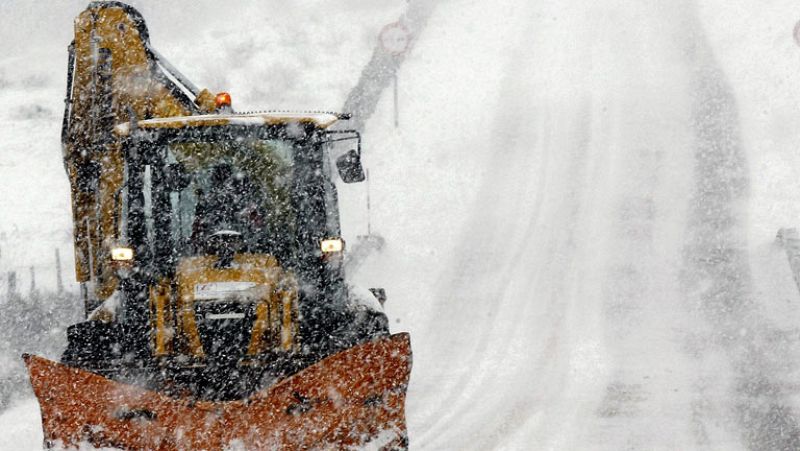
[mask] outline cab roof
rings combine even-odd
[[[197,127],[233,125],[255,125],[312,124],[317,127],[324,129],[329,127],[344,116],[333,113],[321,112],[310,113],[304,112],[299,113],[293,112],[257,112],[255,113],[241,113],[215,114],[188,116],[181,116],[143,120],[136,123],[136,127],[142,129]],[[117,125],[114,129],[115,134],[119,136],[128,136],[131,131],[131,124],[126,122]]]

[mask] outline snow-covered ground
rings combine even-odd
[[[800,50],[791,38],[800,7],[788,1],[718,0],[566,1],[441,1],[399,73],[400,127],[393,127],[391,92],[386,92],[365,129],[365,158],[371,176],[371,225],[388,243],[352,276],[364,285],[387,287],[388,311],[395,329],[411,331],[415,359],[408,399],[408,418],[412,449],[605,449],[800,449],[798,366],[800,359],[800,299],[782,250],[772,242],[779,226],[800,226],[798,106],[800,101]],[[243,2],[234,9],[213,3],[150,1],[133,2],[148,20],[153,44],[199,86],[232,92],[236,108],[338,109],[367,61],[380,28],[400,16],[405,1],[308,2],[290,7],[281,2]],[[0,116],[0,269],[48,266],[55,245],[70,262],[68,192],[59,154],[60,111],[71,18],[85,5],[73,1],[53,7],[13,0],[0,6],[11,54],[0,61],[0,99],[10,106]],[[35,403],[27,400],[0,414],[0,449],[37,449],[41,440]],[[343,188],[346,239],[365,232],[364,186]]]

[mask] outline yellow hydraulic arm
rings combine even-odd
[[[215,108],[214,96],[207,90],[199,91],[150,46],[147,28],[141,15],[130,6],[117,2],[93,2],[76,18],[74,40],[69,47],[69,68],[62,137],[64,163],[70,181],[74,227],[74,243],[77,281],[82,284],[87,313],[113,293],[117,283],[108,261],[109,248],[121,238],[119,191],[123,180],[123,162],[120,147],[112,135],[113,126],[123,122],[162,117],[184,116],[212,112]]]

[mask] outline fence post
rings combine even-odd
[[[31,279],[30,288],[30,294],[33,295],[36,291],[36,285],[35,268],[34,266],[30,266],[30,275]]]

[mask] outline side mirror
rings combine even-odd
[[[172,191],[180,191],[188,187],[191,181],[191,177],[187,172],[183,164],[179,163],[174,163],[166,165],[164,172],[164,185],[167,190]]]
[[[360,156],[356,150],[352,149],[337,158],[336,165],[341,179],[346,183],[353,183],[365,181],[365,174],[360,160]]]

